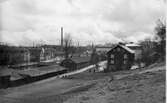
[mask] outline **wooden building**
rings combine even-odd
[[[122,70],[126,70],[130,69],[132,65],[133,65],[135,52],[131,49],[122,44],[118,44],[118,45],[112,48],[107,54],[107,62],[108,60],[107,65],[107,71],[113,71]]]
[[[63,60],[60,65],[65,67],[69,69],[69,71],[71,71],[86,67],[87,66],[90,64],[90,57],[73,57],[75,58],[71,58]]]

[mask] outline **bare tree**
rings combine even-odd
[[[163,58],[161,59],[165,59],[166,53],[165,55],[166,51],[166,25],[164,21],[163,23],[163,21],[159,19],[157,22],[157,24],[155,28],[155,32],[157,36],[158,35],[160,39],[160,44],[158,48],[156,49],[161,51],[159,51],[159,52]]]
[[[95,66],[97,70],[99,66],[98,62],[99,64],[99,55],[97,53],[95,47],[92,52],[91,57],[90,63],[94,65],[95,65]]]
[[[155,33],[160,37],[161,41],[165,40],[166,38],[166,26],[165,22],[161,21],[163,20],[158,19],[156,23],[157,24],[155,28]]]
[[[70,34],[68,32],[65,36],[64,41],[64,45],[65,43],[64,47],[65,57],[66,59],[69,58],[69,55],[72,51],[72,38]]]

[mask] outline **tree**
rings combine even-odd
[[[166,40],[166,26],[165,22],[161,22],[163,21],[159,19],[156,24],[157,24],[155,28],[155,32],[158,37],[159,35],[160,41],[165,40]]]
[[[159,19],[157,22],[157,24],[155,28],[155,34],[160,38],[159,45],[158,44],[157,49],[160,54],[163,60],[164,59],[165,59],[166,45],[166,26],[165,22],[161,22],[163,21]]]
[[[69,55],[72,51],[73,46],[72,45],[72,38],[70,34],[69,33],[65,35],[64,42],[65,45],[64,46],[65,57],[66,59],[69,58]]]
[[[140,44],[142,47],[142,57],[141,61],[146,63],[146,65],[152,64],[151,63],[152,58],[149,56],[154,53],[154,42],[149,39],[145,39],[144,41],[140,42]]]
[[[96,65],[96,69],[98,69],[99,65],[98,64],[99,60],[99,56],[96,52],[96,49],[93,49],[93,51],[91,55],[91,61],[90,59],[91,64]]]

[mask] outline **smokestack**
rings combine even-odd
[[[63,27],[61,27],[61,46],[63,49]]]

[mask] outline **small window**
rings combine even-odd
[[[114,60],[111,60],[111,64],[114,64]]]
[[[124,60],[124,64],[127,64],[127,60]]]
[[[124,54],[124,59],[127,59],[128,57],[128,55],[126,54]]]
[[[114,58],[114,56],[115,55],[111,54],[111,58]]]
[[[117,51],[120,51],[120,48],[117,48]]]

